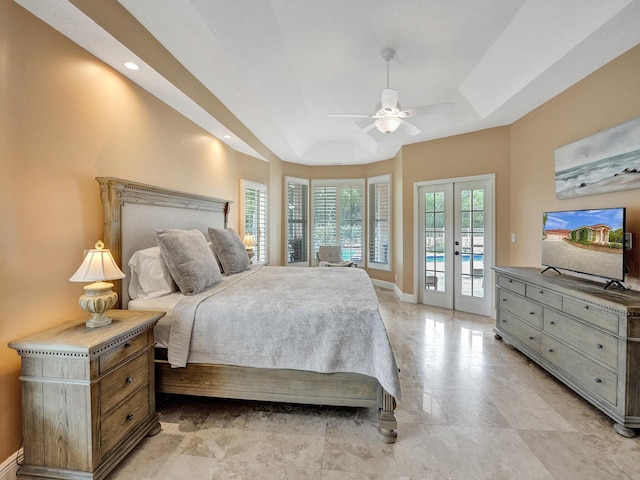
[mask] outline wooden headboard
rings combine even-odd
[[[195,228],[203,232],[208,239],[208,227],[226,228],[228,224],[228,217],[231,201],[157,187],[111,177],[96,177],[100,187],[100,196],[103,208],[104,229],[103,240],[106,247],[110,249],[117,263],[126,275],[123,280],[114,282],[115,289],[119,296],[119,308],[126,308],[129,299],[128,286],[130,271],[128,264],[130,257],[138,250],[157,245],[155,234],[156,229],[168,228],[187,229]]]

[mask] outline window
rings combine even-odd
[[[301,264],[309,262],[308,249],[309,242],[308,241],[309,184],[308,180],[290,177],[286,177],[287,213],[286,212],[287,224],[287,243],[288,247],[287,264]]]
[[[267,190],[266,185],[245,180],[241,180],[241,185],[243,204],[244,230],[244,234],[252,234],[256,243],[254,247],[255,257],[255,261],[260,262],[268,262],[267,254],[268,250],[267,245]]]
[[[391,199],[391,175],[385,175],[377,177],[368,178],[368,267],[375,269],[390,270],[390,247],[391,225],[390,221],[391,213],[390,203]]]
[[[362,265],[363,259],[363,201],[364,181],[360,179],[352,179],[348,180],[318,180],[312,182],[313,192],[313,259],[321,245],[341,245],[343,260],[351,260]]]

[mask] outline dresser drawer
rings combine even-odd
[[[138,356],[122,365],[110,373],[100,381],[100,411],[102,415],[107,412],[112,408],[120,403],[135,390],[149,382],[149,358],[146,352]]]
[[[525,294],[525,284],[516,280],[500,275],[498,275],[497,282],[498,286],[509,290],[524,296]]]
[[[527,321],[537,327],[542,328],[542,320],[543,310],[542,306],[531,301],[523,297],[501,289],[499,295],[499,308],[506,310],[522,319]]]
[[[618,317],[616,314],[602,310],[587,303],[565,298],[563,305],[563,311],[576,317],[615,333],[618,333]]]
[[[527,323],[512,315],[508,312],[503,310],[498,310],[498,323],[501,329],[507,332],[537,352],[540,352],[541,336],[541,332]]]
[[[618,341],[616,337],[612,336],[582,323],[576,320],[549,309],[544,309],[544,331],[563,341],[575,347],[582,352],[608,365],[617,370]]]
[[[526,285],[526,297],[530,298],[545,305],[561,310],[563,303],[563,298],[559,295],[548,291],[542,288],[532,285]]]
[[[101,455],[103,456],[107,453],[125,437],[150,414],[149,388],[145,385],[136,392],[123,403],[101,419],[102,425],[100,436]]]
[[[543,333],[542,338],[541,352],[544,358],[556,365],[563,370],[568,373],[587,389],[603,399],[613,405],[617,405],[617,396],[616,392],[617,384],[617,375],[606,368],[587,358],[571,348],[559,342]]]
[[[149,335],[147,330],[141,334],[124,342],[100,356],[99,361],[99,373],[102,374],[121,362],[137,353],[142,349],[149,345]]]

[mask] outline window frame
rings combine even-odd
[[[284,264],[288,266],[310,266],[310,260],[309,248],[310,240],[310,183],[308,179],[285,176],[285,182],[283,200],[284,212],[286,247],[284,254],[285,261]],[[297,261],[290,261],[291,255],[291,242],[289,237],[290,233],[289,204],[289,185],[303,185],[307,187],[306,194],[306,207],[302,213],[304,217],[301,222],[303,226],[302,230],[303,240],[302,244],[307,258]]]
[[[317,252],[316,248],[321,244],[316,245],[315,232],[316,225],[315,210],[316,197],[315,192],[316,187],[325,187],[327,186],[336,187],[336,240],[337,244],[342,246],[342,241],[340,237],[340,197],[341,190],[348,186],[356,186],[360,188],[362,193],[362,200],[360,220],[360,242],[361,256],[360,260],[352,260],[360,267],[365,266],[366,246],[366,237],[365,233],[366,229],[365,193],[366,183],[364,178],[350,178],[348,179],[315,179],[311,181],[310,196],[311,200],[310,231],[310,249],[313,263],[316,264],[317,260]]]
[[[264,192],[264,217],[262,222],[258,221],[258,226],[255,226],[257,232],[260,227],[260,223],[262,223],[263,235],[253,234],[257,245],[254,248],[255,256],[251,261],[257,263],[269,263],[269,251],[268,194],[268,190],[267,185],[249,180],[241,179],[241,218],[243,230],[243,239],[247,232],[247,219],[246,215],[247,195],[247,190],[252,190]]]
[[[367,178],[367,268],[386,271],[392,271],[392,177],[391,173]],[[377,184],[386,184],[388,193],[387,204],[387,217],[386,222],[388,225],[386,258],[386,262],[371,261],[371,254],[375,248],[371,240],[371,234],[375,235],[376,224],[378,223],[373,216],[377,210],[375,205],[371,204],[378,199],[372,199],[371,191],[371,187]]]

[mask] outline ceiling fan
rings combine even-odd
[[[376,120],[360,131],[367,132],[375,127],[381,132],[388,135],[399,129],[410,135],[417,135],[421,131],[416,127],[403,119],[407,118],[450,111],[454,105],[450,102],[420,106],[403,110],[398,101],[398,94],[397,90],[389,88],[389,61],[393,59],[395,54],[395,50],[389,48],[382,50],[381,55],[387,65],[387,87],[383,89],[380,103],[375,114],[352,114],[342,113],[330,114],[330,117],[349,118],[371,118]]]

